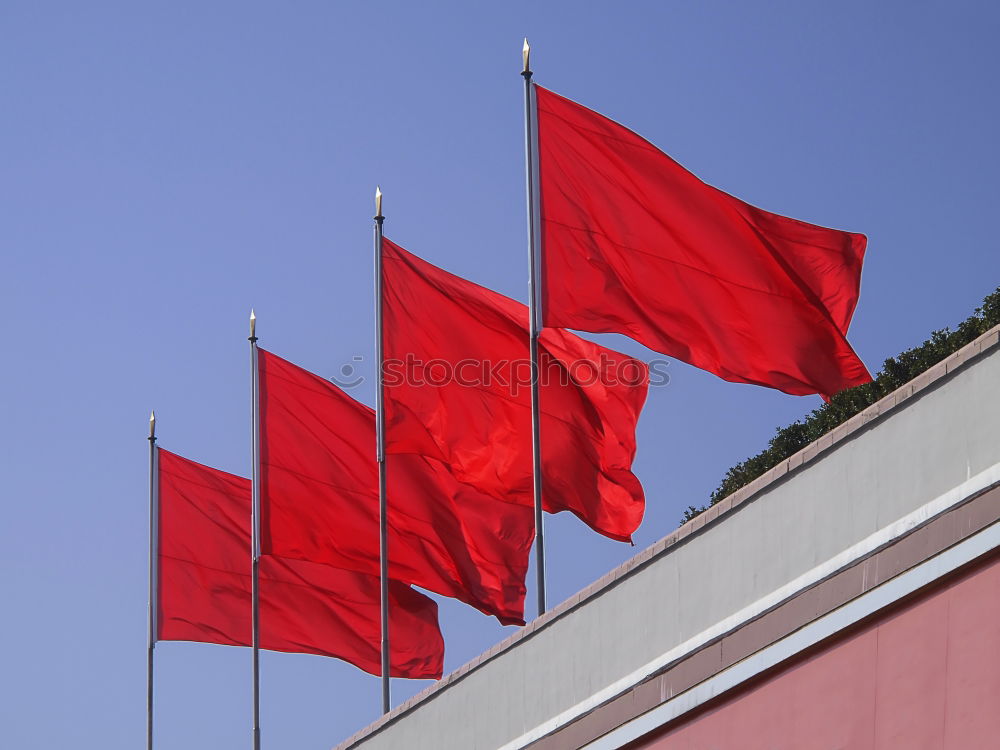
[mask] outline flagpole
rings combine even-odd
[[[251,456],[252,466],[251,470],[252,488],[251,525],[252,648],[252,750],[260,750],[260,685],[259,652],[260,619],[259,614],[259,567],[260,545],[259,520],[260,500],[259,468],[260,454],[259,417],[259,391],[257,338],[255,334],[255,313],[251,309],[250,318],[250,334],[248,338],[250,345],[251,383]]]
[[[540,279],[537,222],[538,217],[536,184],[537,152],[537,136],[533,114],[535,110],[532,83],[532,72],[529,65],[530,48],[526,38],[522,52],[524,88],[525,134],[525,153],[529,262],[529,331],[531,374],[531,430],[533,465],[533,498],[534,502],[537,608],[538,616],[545,612],[545,569],[540,431],[540,378],[538,341],[542,326],[540,304]]]
[[[155,413],[151,412],[149,422],[149,518],[148,603],[147,679],[147,721],[146,742],[147,750],[153,750],[154,648],[157,639],[158,599],[158,569],[157,565],[158,547],[158,459],[156,447],[155,424]]]
[[[384,417],[383,379],[382,260],[383,231],[382,198],[381,190],[377,187],[375,196],[376,210],[374,229],[375,319],[376,337],[376,455],[378,466],[379,500],[380,588],[381,634],[381,681],[383,714],[390,710],[390,644],[389,629],[387,508]]]

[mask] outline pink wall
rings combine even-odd
[[[636,743],[635,748],[662,750],[984,750],[1000,747],[1000,557],[930,592],[810,656],[791,665],[657,737]]]

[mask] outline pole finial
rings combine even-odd
[[[522,54],[523,68],[522,73],[531,73],[529,64],[530,60],[530,46],[526,37],[525,37],[522,50]]]
[[[375,193],[375,201],[376,213],[375,218],[378,219],[384,218],[382,214],[382,192],[377,185]]]
[[[250,324],[250,336],[251,340],[256,339],[255,330],[256,318],[255,313],[252,307],[250,314],[249,320]]]
[[[155,415],[155,411],[151,411],[149,421],[149,439],[155,439],[155,424],[156,420]]]

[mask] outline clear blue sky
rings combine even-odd
[[[249,472],[247,314],[255,305],[262,345],[322,374],[333,375],[356,354],[370,376],[372,347],[370,220],[375,183],[384,188],[387,236],[434,263],[522,300],[526,298],[520,51],[522,36],[530,37],[537,81],[634,127],[709,182],[764,208],[808,221],[866,233],[870,238],[861,302],[849,337],[874,371],[887,356],[921,342],[930,330],[958,322],[1000,282],[997,236],[999,9],[990,2],[647,2],[641,3],[227,2],[57,2],[6,0],[0,7],[0,314],[4,326],[0,432],[3,520],[0,524],[0,746],[134,749],[143,743],[146,573],[146,422],[151,406],[158,411],[162,446],[237,474]],[[572,518],[549,517],[550,598],[559,602],[675,527],[684,506],[703,503],[727,467],[762,448],[774,430],[820,402],[728,383],[675,363],[670,386],[652,391],[641,421],[637,466],[649,503],[635,550],[590,533]],[[249,746],[249,650],[166,642],[157,648],[158,748],[229,750]],[[262,722],[265,748],[327,748],[378,716],[378,681],[337,660],[264,653]],[[441,601],[449,671],[511,633],[464,606]],[[424,686],[396,680],[396,702]],[[641,346],[609,336],[610,345],[647,357]],[[371,404],[368,383],[354,394]]]

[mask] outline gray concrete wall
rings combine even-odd
[[[374,750],[491,750],[506,744],[783,585],[1000,461],[1000,348],[993,337],[943,364],[899,397],[887,399],[878,417],[873,413],[832,439],[836,442],[814,457],[806,450],[806,463],[745,497],[742,502],[667,545],[662,542],[589,592],[579,605],[557,609],[548,620],[502,647],[498,654],[467,669],[460,679],[447,680],[400,714],[345,746]]]

